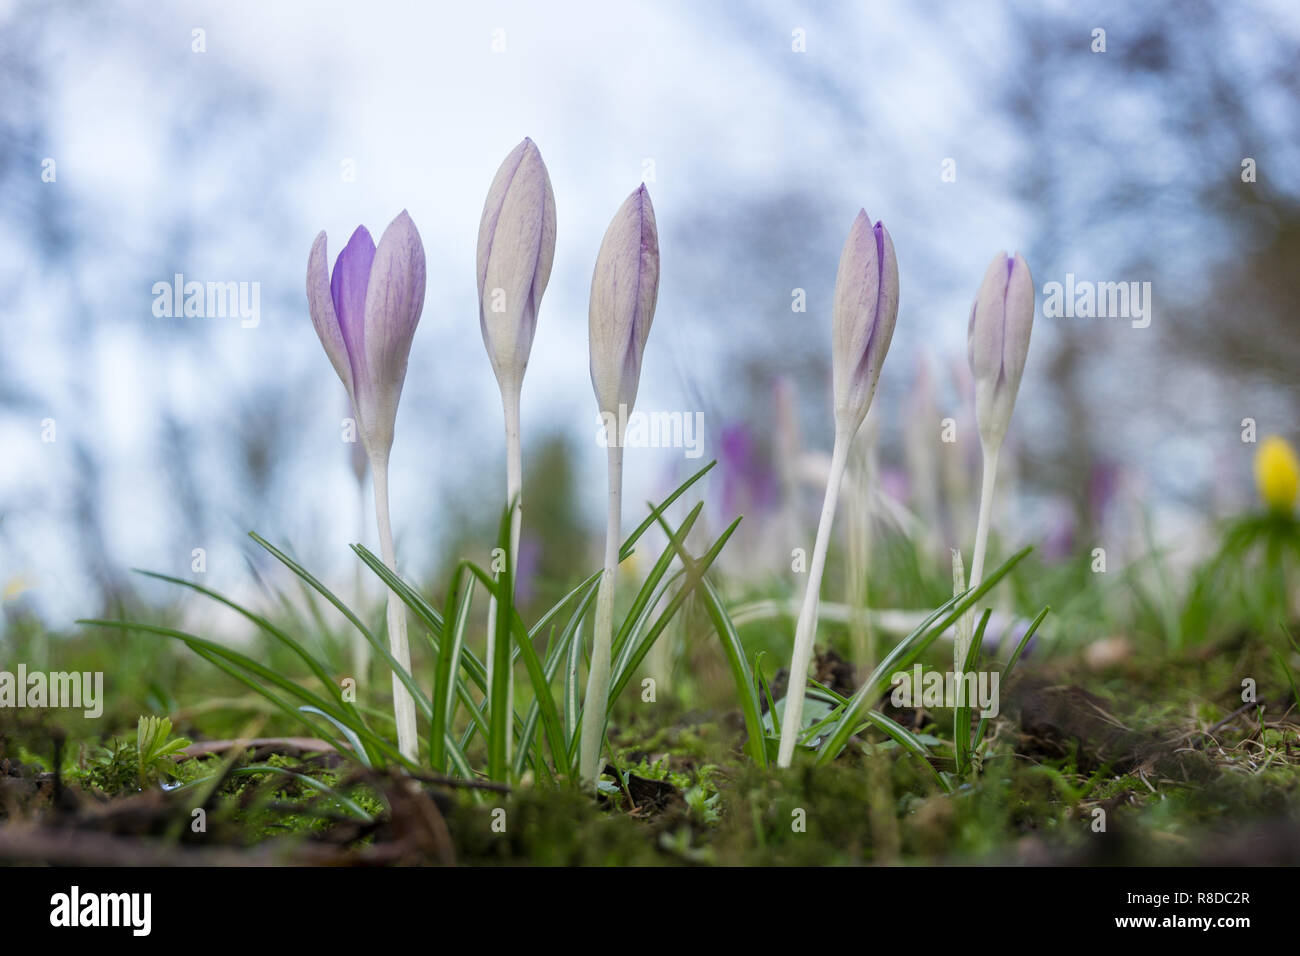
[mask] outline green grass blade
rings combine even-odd
[[[396,661],[385,642],[379,641],[359,619],[351,609],[304,568],[254,531],[249,536],[324,597],[357,628],[388,664],[392,671],[410,692],[427,719],[432,719],[432,705],[409,672]]]
[[[966,658],[962,663],[961,679],[957,686],[958,701],[954,713],[954,749],[956,773],[961,778],[969,768],[971,745],[971,702],[965,693],[966,681],[963,675],[974,672],[981,650],[985,632],[991,615],[991,609],[984,609],[967,651]]]
[[[626,656],[622,668],[611,683],[611,688],[607,703],[607,712],[609,711],[655,642],[694,590],[736,529],[741,520],[738,516],[724,531],[704,555],[697,559],[683,559],[686,570],[686,580],[673,596],[653,624],[637,643],[632,653]],[[682,540],[674,534],[665,521],[660,523],[676,544]]]
[[[615,660],[630,644],[630,639],[643,617],[651,612],[662,592],[656,593],[659,583],[667,573],[675,558],[674,550],[669,546],[664,549],[642,584],[615,637],[612,647]],[[703,502],[696,504],[678,529],[678,537],[685,541],[703,509]]]
[[[135,569],[144,576],[176,584],[202,594],[240,614],[272,637],[286,646],[307,665],[317,679],[337,697],[337,704],[355,713],[355,707],[343,699],[335,683],[318,660],[286,632],[272,624],[268,619],[249,610],[221,593],[185,579],[146,570]]]
[[[930,755],[924,743],[910,731],[880,712],[873,709],[867,711],[865,715],[867,720],[894,740],[905,750],[913,755],[934,777],[945,792],[952,793],[953,785],[929,760]]]
[[[1031,545],[1015,554],[984,579],[979,586],[947,600],[885,656],[852,699],[833,732],[822,742],[817,759],[819,763],[826,763],[834,759],[843,749],[861,721],[863,712],[874,704],[889,683],[890,675],[896,670],[906,668],[942,633],[953,624],[1033,549]],[[934,624],[942,617],[942,623]]]
[[[1050,606],[1045,606],[1033,620],[1020,640],[1006,664],[1002,669],[999,680],[999,688],[1004,687],[1008,676],[1021,656],[1023,652],[1043,621],[1051,610]],[[986,732],[989,719],[982,716],[977,726],[973,747],[979,747],[983,740]]]
[[[370,823],[374,822],[374,818],[355,802],[328,785],[308,775],[275,765],[263,763],[249,765],[232,771],[232,775],[249,775],[263,773],[268,773],[287,777],[316,790],[336,801],[363,822]]]
[[[626,538],[620,550],[620,563],[632,554],[634,543],[655,523],[656,516],[664,511],[674,503],[687,490],[697,482],[717,464],[716,460],[710,462],[685,481],[656,507],[651,505],[652,513]]]

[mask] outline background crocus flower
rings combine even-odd
[[[968,357],[975,381],[976,415],[981,440],[987,444],[1000,444],[1007,430],[1020,384],[1027,356],[1035,306],[1034,285],[1028,266],[1020,255],[1011,258],[1000,252],[989,265],[971,311],[968,329]]]
[[[600,774],[599,759],[607,714],[612,634],[613,595],[618,559],[621,513],[622,440],[617,423],[626,419],[619,406],[630,414],[636,397],[643,353],[656,307],[659,278],[659,250],[656,221],[648,192],[643,183],[620,207],[606,231],[599,250],[592,281],[589,310],[590,371],[597,402],[606,424],[609,484],[605,560],[598,593],[591,664],[586,689],[580,741],[579,766],[581,779],[594,785]]]
[[[1000,252],[988,266],[970,314],[968,326],[968,357],[975,385],[975,410],[983,457],[981,496],[969,587],[978,587],[982,580],[998,459],[1011,417],[1026,361],[1035,307],[1035,292],[1029,268],[1020,254],[1012,258]],[[954,643],[955,671],[960,674],[966,649],[960,639]],[[959,633],[970,633],[970,620],[976,611],[972,607]]]
[[[824,501],[794,640],[777,766],[789,767],[801,728],[806,679],[816,631],[820,588],[838,497],[853,440],[867,414],[894,331],[899,300],[898,270],[891,237],[881,222],[872,224],[864,209],[859,211],[842,251],[837,274],[832,310],[832,355],[835,437]]]
[[[526,137],[503,161],[490,186],[482,214],[478,236],[477,271],[481,333],[501,391],[505,423],[507,456],[507,500],[512,510],[509,563],[513,568],[518,560],[522,513],[522,471],[520,414],[521,387],[535,333],[538,309],[552,269],[556,237],[555,201],[547,169],[535,144]],[[488,606],[487,678],[491,703],[496,672],[496,628],[497,604],[494,598]],[[505,700],[492,720],[508,721],[513,705],[513,673],[507,668]],[[509,760],[511,735],[507,734],[504,758]],[[502,658],[509,661],[509,649],[503,649]]]
[[[326,233],[319,233],[310,252],[307,273],[307,294],[311,318],[327,354],[351,398],[360,434],[370,461],[382,557],[391,571],[397,573],[388,502],[388,468],[397,408],[405,376],[412,339],[422,311],[426,280],[425,256],[419,234],[405,210],[388,225],[377,247],[365,227],[359,227],[337,258],[332,275],[327,270]],[[414,699],[394,672],[393,691],[399,751],[410,760],[417,756]],[[388,628],[391,652],[398,664],[409,672],[410,662],[405,616],[399,597],[390,591],[388,601]]]
[[[1270,509],[1278,512],[1289,513],[1293,510],[1300,486],[1300,460],[1289,443],[1281,437],[1269,436],[1261,442],[1255,457],[1254,470],[1258,490],[1261,498]]]

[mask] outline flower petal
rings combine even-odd
[[[350,358],[334,304],[327,265],[327,234],[323,231],[317,235],[310,252],[306,280],[306,289],[310,316],[319,338],[331,362],[351,397],[355,398]]]
[[[897,265],[891,237],[881,221],[873,224],[864,210],[860,210],[846,240],[839,262],[832,306],[833,334],[833,385],[837,423],[856,433],[869,408],[892,337],[896,321],[899,296]]]
[[[358,386],[358,399],[366,410],[359,408],[375,450],[390,449],[397,407],[404,381],[411,343],[423,308],[426,280],[426,260],[420,236],[408,213],[404,209],[386,229],[375,251],[365,298],[364,351],[367,381]]]
[[[331,292],[341,331],[353,363],[354,382],[364,377],[364,372],[356,367],[363,353],[365,304],[367,288],[376,248],[370,234],[364,226],[358,226],[336,260],[331,280]]]
[[[609,225],[600,247],[593,276],[589,310],[590,366],[592,381],[601,411],[618,413],[618,405],[633,406],[638,388],[642,358],[657,303],[660,266],[656,219],[648,192],[643,184],[624,201]]]
[[[972,309],[968,327],[968,356],[975,383],[976,417],[981,439],[985,444],[1000,443],[1009,425],[1026,361],[1035,307],[1035,297],[1032,278],[1025,260],[1018,254],[1013,258],[999,252],[988,266]]]
[[[526,138],[504,161],[492,183],[481,219],[478,242],[478,270],[481,332],[501,388],[517,389],[522,382],[535,332],[537,312],[550,275],[555,245],[555,204],[549,176],[536,145]]]

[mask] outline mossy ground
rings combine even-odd
[[[613,762],[627,785],[596,799],[567,787],[524,782],[508,794],[425,785],[445,825],[454,859],[461,864],[728,865],[768,864],[1293,862],[1300,857],[1300,746],[1290,689],[1272,648],[1244,633],[1188,653],[1150,649],[1098,668],[1078,653],[1030,657],[1005,695],[1009,705],[997,722],[978,770],[948,795],[917,762],[886,739],[867,740],[827,767],[804,761],[788,772],[757,769],[742,753],[739,717],[724,709],[700,713],[668,701],[653,710],[626,706],[611,731]],[[281,847],[289,861],[300,846],[322,846],[353,854],[390,836],[355,810],[380,822],[390,813],[392,780],[360,777],[346,760],[250,751],[183,761],[141,788],[131,736],[141,702],[123,702],[95,723],[61,712],[0,711],[3,755],[28,778],[53,770],[55,749],[61,754],[60,785],[79,796],[65,800],[65,824],[86,827],[102,807],[150,796],[152,819],[131,836],[178,846]],[[181,659],[175,698],[206,703],[177,710],[177,731],[198,740],[302,732],[283,720]],[[1037,705],[1024,695],[1059,692],[1116,728],[1114,736],[1088,739],[1096,723],[1070,724],[1071,702],[1045,721],[1026,712]],[[17,801],[8,789],[3,823],[57,818],[49,796]],[[917,730],[940,741],[950,740],[950,715],[922,713]],[[304,774],[331,789],[324,792],[293,776],[236,770],[254,763]],[[196,834],[189,825],[195,795],[205,790],[206,830]],[[1242,682],[1253,677],[1261,706],[1242,708]],[[104,650],[80,648],[87,669]],[[399,862],[434,862],[414,852]],[[330,794],[346,794],[352,809]]]

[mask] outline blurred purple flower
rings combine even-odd
[[[1098,527],[1103,526],[1118,498],[1122,476],[1121,466],[1112,461],[1102,461],[1094,464],[1089,475],[1088,490],[1089,508],[1093,523]]]
[[[770,461],[758,451],[751,429],[745,423],[734,423],[723,427],[719,441],[719,467],[722,485],[721,502],[723,515],[766,513],[775,509],[778,499],[778,486],[777,477]]]
[[[912,482],[907,471],[901,468],[887,467],[879,470],[879,485],[882,491],[901,504],[908,504],[910,500],[912,491]]]
[[[1053,562],[1066,560],[1073,554],[1076,531],[1076,522],[1073,508],[1066,503],[1061,503],[1053,510],[1053,516],[1049,529],[1040,546],[1040,552],[1044,561]]]
[[[541,546],[539,541],[532,537],[523,537],[519,545],[519,551],[515,569],[515,601],[518,606],[526,606],[535,595],[535,583],[540,568]]]

